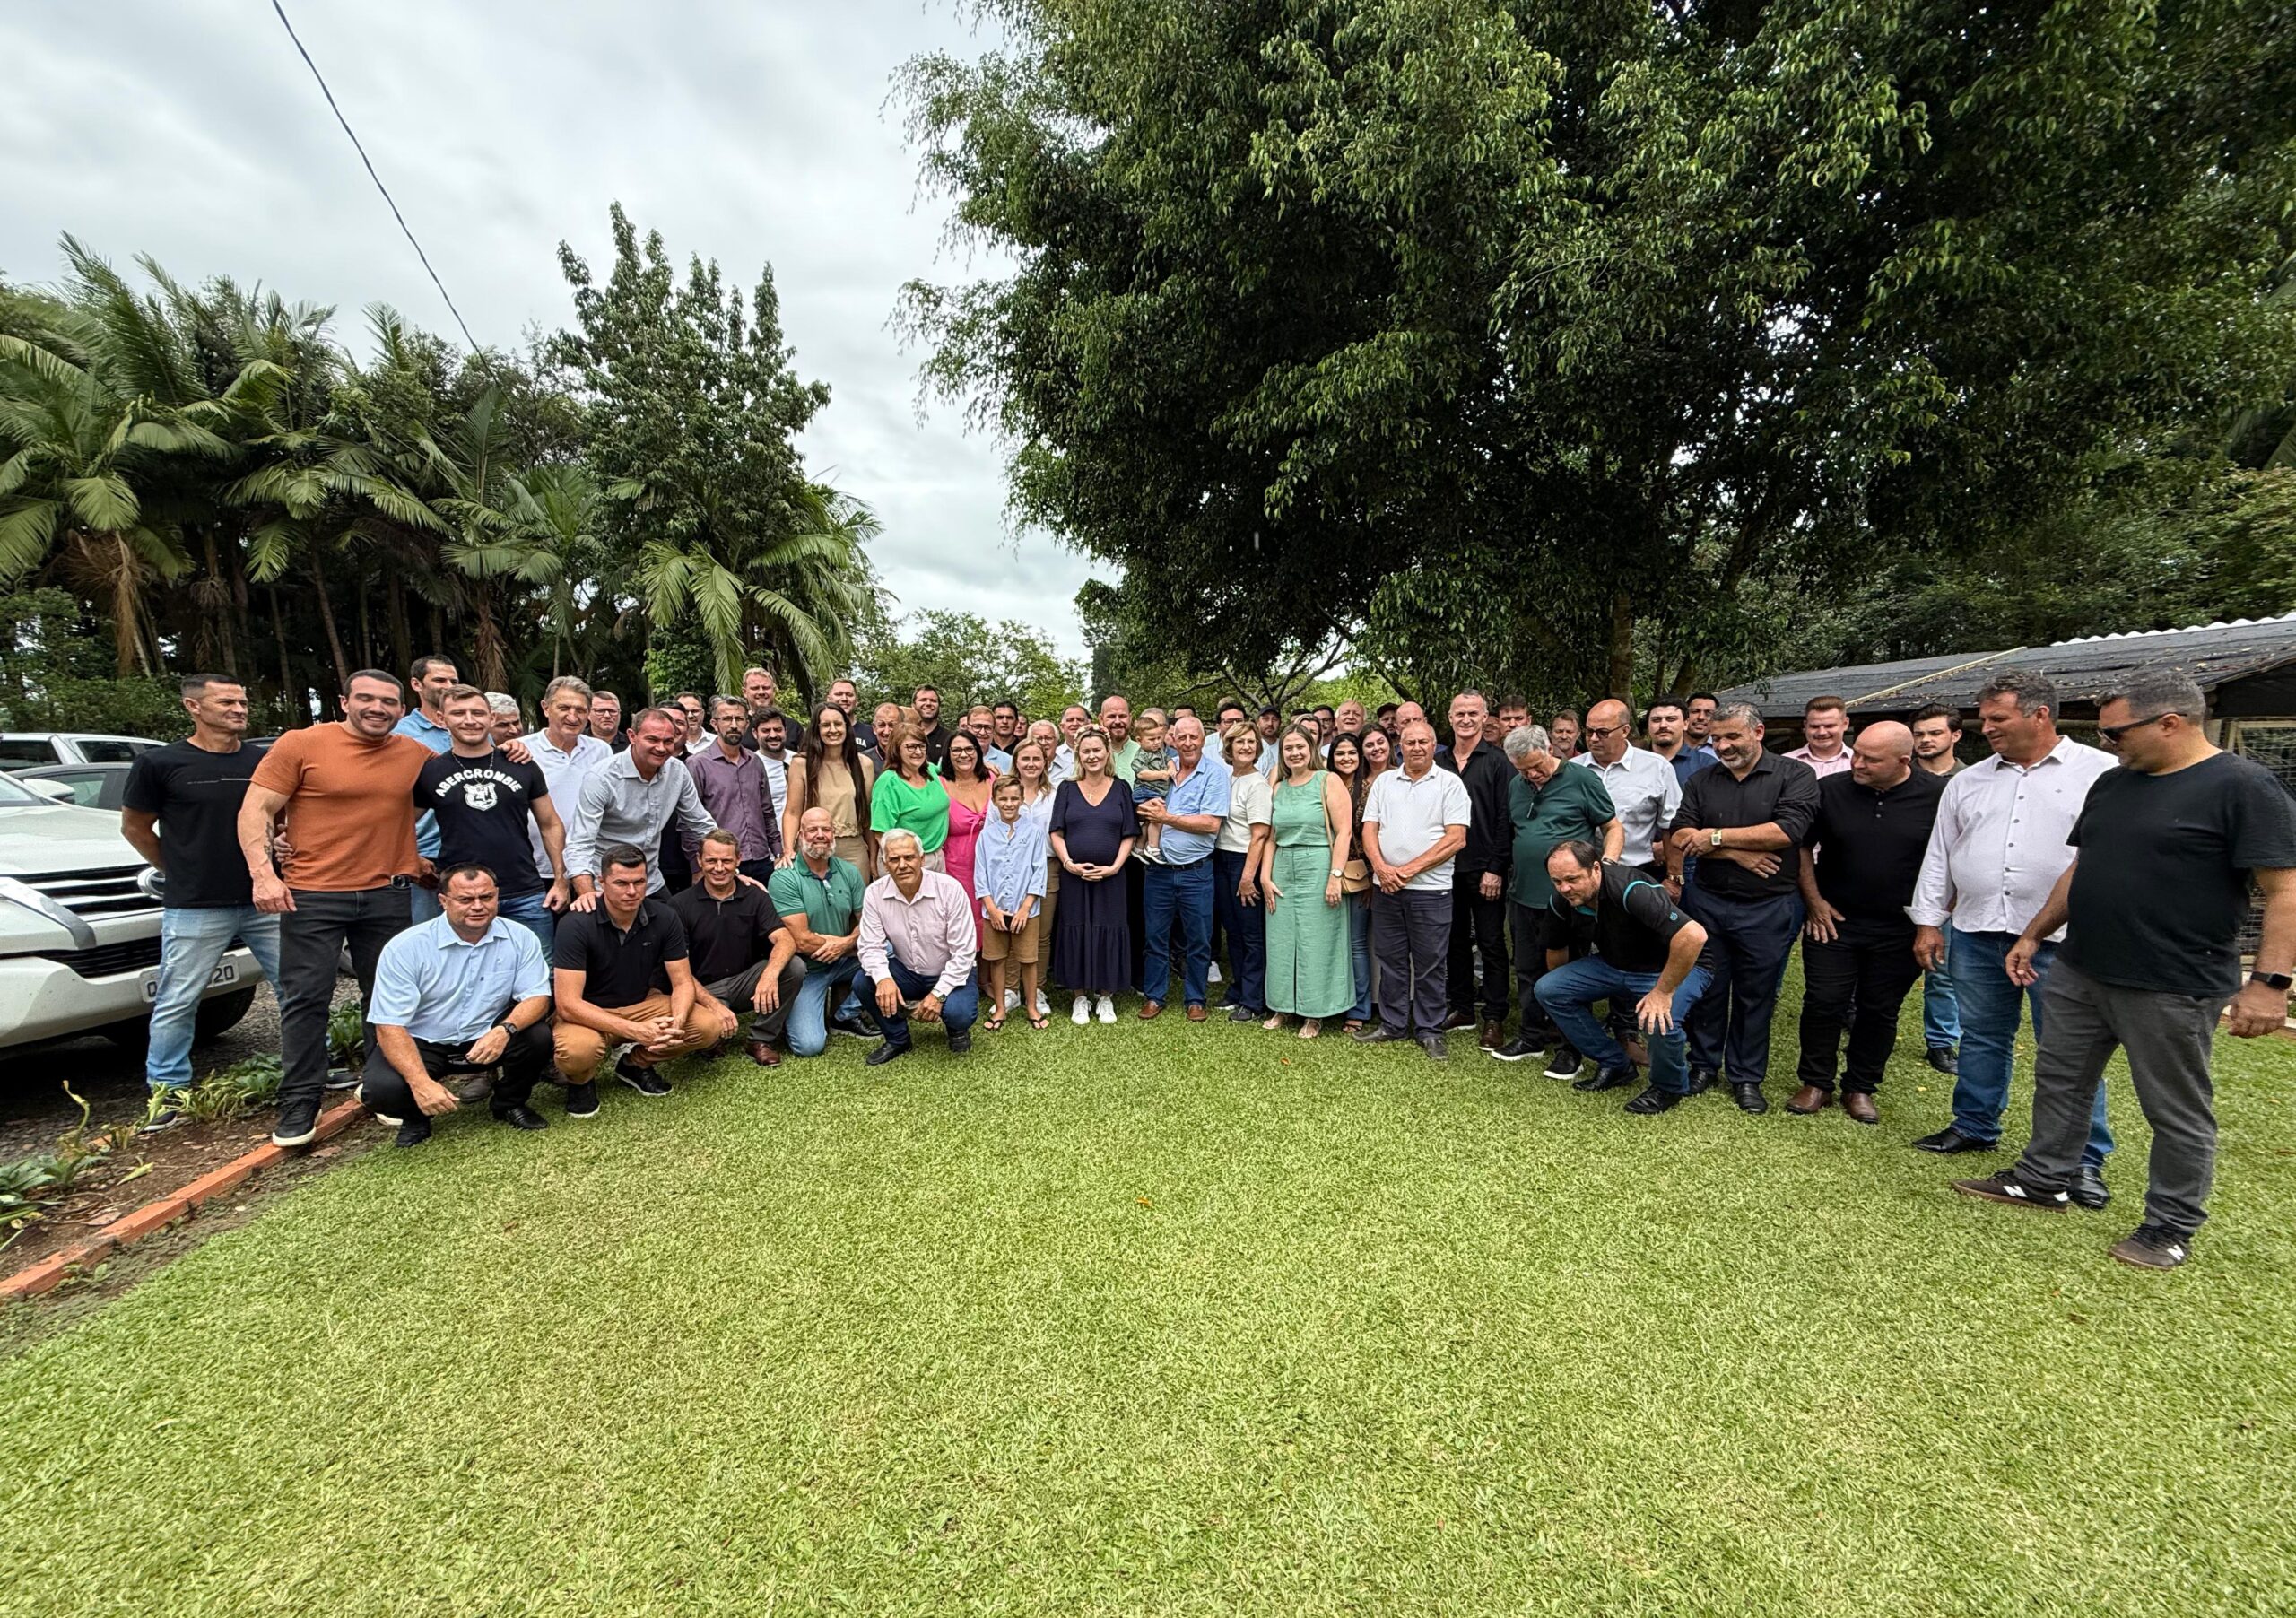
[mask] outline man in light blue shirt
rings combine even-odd
[[[386,944],[378,961],[368,1011],[376,1035],[362,1077],[359,1098],[379,1117],[398,1126],[397,1145],[412,1147],[430,1136],[432,1118],[457,1109],[459,1099],[444,1077],[500,1068],[490,1100],[493,1117],[519,1129],[542,1129],[545,1123],[527,1104],[533,1087],[552,1062],[550,974],[533,931],[499,918],[499,889],[493,874],[483,866],[464,865],[441,873],[441,917],[401,932]]]
[[[1189,1021],[1205,1020],[1213,891],[1212,853],[1230,805],[1231,779],[1228,770],[1205,763],[1205,733],[1199,720],[1189,715],[1173,722],[1166,732],[1166,744],[1174,755],[1174,779],[1165,795],[1137,805],[1141,822],[1161,826],[1160,862],[1144,865],[1143,887],[1144,920],[1142,1018],[1160,1015],[1170,985],[1170,945],[1176,921],[1182,934],[1184,999]]]
[[[434,754],[444,754],[451,747],[452,738],[440,708],[447,692],[460,683],[457,667],[447,657],[434,655],[415,658],[410,667],[408,686],[416,701],[393,727],[394,734],[413,737]],[[440,852],[441,836],[435,813],[425,810],[417,819],[417,854],[435,863]],[[418,886],[410,894],[412,920],[418,924],[437,918],[441,910],[434,892]]]

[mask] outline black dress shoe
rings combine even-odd
[[[1453,1010],[1448,1016],[1441,1026],[1446,1031],[1476,1027],[1478,1023],[1476,1014],[1472,1008]]]
[[[432,1125],[429,1117],[418,1112],[400,1124],[394,1144],[403,1148],[415,1146],[429,1139],[432,1133]]]
[[[1417,1035],[1417,1040],[1429,1058],[1439,1061],[1448,1061],[1448,1052],[1445,1040],[1440,1033],[1430,1031]]]
[[[1702,1094],[1712,1089],[1719,1079],[1716,1070],[1709,1068],[1693,1067],[1690,1070],[1685,1096],[1694,1096]]]
[[[948,1040],[948,1049],[952,1054],[963,1054],[970,1051],[972,1047],[972,1036],[969,1031],[962,1032],[954,1032],[950,1035]]]
[[[1402,1031],[1389,1030],[1382,1023],[1370,1023],[1354,1032],[1352,1037],[1354,1041],[1366,1044],[1405,1041],[1410,1037]]]
[[[1627,1113],[1640,1116],[1646,1116],[1662,1113],[1680,1104],[1684,1098],[1680,1093],[1661,1090],[1652,1084],[1628,1102],[1622,1109]]]
[[[2070,1198],[2074,1205],[2087,1211],[2099,1211],[2107,1206],[2110,1199],[2110,1194],[2100,1170],[2083,1165],[2077,1173],[2069,1189]]]
[[[865,1058],[865,1065],[872,1066],[881,1066],[894,1060],[906,1054],[911,1048],[909,1042],[894,1043],[889,1040],[883,1040]]]
[[[1634,1083],[1639,1075],[1636,1068],[1630,1064],[1613,1067],[1598,1067],[1594,1074],[1573,1083],[1574,1090],[1585,1092],[1596,1092],[1624,1087]]]
[[[1769,1109],[1769,1103],[1759,1083],[1733,1082],[1730,1087],[1736,1104],[1744,1112],[1754,1115],[1765,1114]]]
[[[1941,1074],[1958,1076],[1958,1049],[1952,1046],[1930,1047],[1926,1053],[1926,1060],[1931,1066]]]
[[[540,1130],[546,1127],[546,1121],[527,1105],[522,1103],[507,1109],[499,1108],[492,1109],[492,1116],[499,1121],[521,1130]]]
[[[1961,1134],[1951,1126],[1944,1129],[1915,1140],[1910,1144],[1916,1149],[1940,1154],[1950,1155],[1971,1153],[1988,1153],[1997,1150],[1997,1142],[1979,1140]]]

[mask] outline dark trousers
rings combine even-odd
[[[1847,1092],[1874,1092],[1895,1045],[1901,1005],[1921,972],[1912,953],[1912,929],[1872,929],[1844,922],[1833,942],[1804,941],[1805,989],[1799,1024],[1798,1079],[1802,1084],[1830,1091],[1835,1087],[1837,1057],[1845,1024],[1848,1030],[1847,1066],[1840,1085]]]
[[[1753,900],[1722,897],[1696,887],[1685,895],[1682,907],[1706,927],[1709,938],[1699,962],[1709,970],[1709,984],[1686,1025],[1691,1066],[1726,1072],[1729,1083],[1761,1084],[1766,1078],[1777,995],[1804,918],[1804,907],[1798,893]]]
[[[1205,1003],[1211,956],[1209,940],[1213,903],[1213,860],[1209,856],[1187,865],[1151,865],[1143,874],[1145,934],[1140,990],[1147,1000],[1160,1003],[1169,996],[1171,971],[1170,950],[1176,925],[1182,943],[1181,976],[1185,1003],[1192,1005]]]
[[[1378,1008],[1382,1024],[1393,1033],[1441,1034],[1448,1012],[1448,977],[1452,899],[1448,892],[1405,890],[1397,893],[1376,892],[1372,901],[1371,942],[1379,973]]]
[[[2137,1100],[2153,1133],[2145,1205],[2146,1221],[2189,1236],[2205,1220],[2216,1143],[2211,1068],[2212,1041],[2228,996],[2196,996],[2106,985],[2086,977],[2060,956],[2042,989],[2046,1009],[2034,1067],[2035,1087],[2032,1136],[2016,1168],[2018,1175],[2039,1189],[2066,1189],[2088,1153],[2093,1112],[2106,1065],[2116,1050],[2126,1050]]]
[[[908,1008],[933,993],[940,974],[914,971],[889,952],[887,958],[888,974],[902,1000],[893,1015],[886,1016],[876,1006],[873,992],[862,997],[866,1014],[878,1025],[889,1045],[905,1048],[911,1041]],[[941,1023],[951,1037],[969,1033],[978,1013],[979,993],[977,970],[943,1000]]]
[[[371,995],[377,963],[385,943],[410,926],[410,899],[407,886],[388,886],[367,891],[344,892],[297,891],[292,893],[295,909],[280,916],[281,953],[278,989],[283,1076],[277,1100],[283,1109],[302,1100],[316,1102],[323,1095],[327,1070],[327,1025],[340,957],[347,946],[363,1004]],[[370,1023],[365,1029],[367,1055],[371,1058],[376,1048]]]
[[[1509,902],[1504,894],[1487,900],[1481,896],[1482,874],[1457,873],[1454,878],[1448,974],[1452,1011],[1465,1013],[1475,1012],[1474,954],[1479,950],[1482,959],[1481,1017],[1487,1022],[1503,1022],[1509,1008],[1507,942]]]
[[[1214,918],[1226,938],[1231,975],[1227,1002],[1264,1016],[1265,1010],[1265,909],[1259,905],[1246,906],[1236,892],[1248,854],[1222,850],[1214,852]]]
[[[535,1083],[549,1068],[553,1050],[552,1019],[545,1017],[512,1035],[493,1070],[499,1073],[491,1095],[491,1108],[497,1116],[526,1102]],[[422,1114],[409,1084],[378,1048],[370,1048],[361,1079],[361,1098],[370,1110],[405,1121]],[[428,1077],[439,1082],[450,1074],[490,1071],[490,1067],[466,1060],[467,1042],[442,1042],[415,1040],[414,1044]],[[515,1002],[506,1003],[501,1014],[507,1017]]]
[[[1560,1043],[1565,1038],[1535,993],[1535,987],[1547,971],[1545,935],[1547,911],[1544,906],[1535,907],[1509,901],[1507,906],[1514,953],[1513,972],[1519,1011],[1518,1037]]]
[[[740,1016],[747,1029],[747,1039],[768,1041],[782,1037],[806,971],[805,957],[793,954],[778,977],[778,1002],[772,1013],[757,1009],[757,996],[769,961],[762,960],[753,962],[741,973],[706,985],[709,993]]]

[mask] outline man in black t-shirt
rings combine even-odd
[[[191,737],[137,755],[129,768],[122,813],[122,835],[163,876],[161,956],[151,1017],[146,1062],[147,1085],[163,1097],[146,1128],[163,1129],[182,1119],[166,1095],[191,1083],[190,1055],[201,998],[235,937],[242,941],[276,989],[279,967],[280,918],[255,909],[247,863],[237,840],[237,820],[262,748],[244,743],[250,707],[243,684],[224,676],[196,673],[181,682],[182,705],[194,722]]]
[[[739,1036],[745,1019],[755,1013],[744,1045],[748,1055],[761,1067],[777,1067],[780,1058],[770,1041],[781,1036],[806,968],[764,888],[740,880],[740,842],[735,833],[719,827],[701,838],[696,857],[698,882],[667,901],[687,933],[691,970],[697,982],[696,1013],[716,1019],[722,1040]]]
[[[422,767],[413,790],[415,805],[436,814],[441,848],[436,869],[476,864],[495,874],[500,918],[520,923],[536,935],[547,957],[552,946],[556,918],[566,909],[570,895],[564,867],[565,827],[550,799],[547,779],[535,762],[514,762],[500,751],[491,735],[493,715],[486,695],[473,686],[456,685],[442,698],[442,716],[450,732],[450,748]],[[537,834],[556,876],[546,884],[536,871],[531,851]]]
[[[567,1117],[589,1118],[598,1109],[595,1076],[613,1044],[627,1041],[631,1047],[616,1066],[615,1076],[644,1096],[667,1095],[671,1087],[657,1072],[657,1064],[714,1044],[721,1035],[718,1020],[699,1013],[686,930],[666,902],[648,900],[647,856],[631,843],[611,843],[600,849],[599,904],[590,910],[570,912],[558,930],[553,950],[554,1057],[557,1072],[568,1082]]]
[[[1803,949],[1805,992],[1800,1022],[1799,1090],[1787,1103],[1788,1111],[1811,1116],[1832,1104],[1843,1027],[1849,1025],[1847,1072],[1841,1077],[1841,1108],[1855,1123],[1876,1125],[1880,1118],[1874,1096],[1896,1041],[1900,1010],[1921,969],[1913,951],[1915,927],[1908,913],[1943,794],[1945,778],[1914,767],[1912,732],[1900,722],[1878,720],[1859,734],[1851,750],[1851,769],[1820,781],[1818,811],[1798,854],[1799,885],[1807,912]]]
[[[2030,985],[2040,941],[2061,925],[2069,929],[2044,985],[2031,1140],[2013,1170],[1992,1179],[1954,1182],[1965,1195],[2059,1212],[2066,1206],[2096,1092],[2111,1054],[2125,1048],[2136,1096],[2154,1133],[2144,1222],[2110,1253],[2138,1267],[2170,1269],[2186,1260],[2212,1185],[2216,1136],[2210,1060],[2215,1022],[2231,1002],[2230,1033],[2253,1039],[2283,1026],[2296,957],[2296,802],[2262,766],[2222,752],[2205,738],[2204,694],[2187,674],[2165,668],[2141,672],[2100,706],[2100,737],[2122,761],[2092,785],[2068,840],[2079,853],[2006,957],[2011,979]],[[2265,892],[2266,909],[2255,970],[2242,986],[2236,944],[2251,881]]]
[[[1573,1087],[1591,1092],[1632,1083],[1637,1072],[1622,1047],[1589,1008],[1596,1001],[1635,1002],[1636,1021],[1645,1035],[1650,1058],[1650,1083],[1625,1109],[1639,1116],[1660,1113],[1678,1104],[1689,1092],[1683,1021],[1706,987],[1707,973],[1699,958],[1709,939],[1704,926],[1683,913],[1661,885],[1638,870],[1604,862],[1593,843],[1573,839],[1557,846],[1547,857],[1547,872],[1555,891],[1548,909],[1546,944],[1551,969],[1535,983],[1535,999],[1577,1049],[1596,1061],[1596,1072]],[[1566,962],[1563,957],[1578,950],[1589,952]]]

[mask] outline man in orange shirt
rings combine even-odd
[[[341,701],[344,719],[289,733],[273,745],[255,771],[240,811],[238,830],[257,911],[281,916],[280,1014],[284,1074],[273,1143],[285,1147],[310,1143],[327,1077],[327,1022],[340,955],[347,945],[363,999],[371,993],[378,957],[386,942],[410,925],[410,892],[418,871],[412,788],[432,752],[419,741],[392,733],[404,710],[401,682],[381,670],[361,670],[352,676]],[[274,870],[272,829],[283,816],[286,853],[282,868]],[[374,1053],[374,1030],[367,1025],[368,1055]]]

